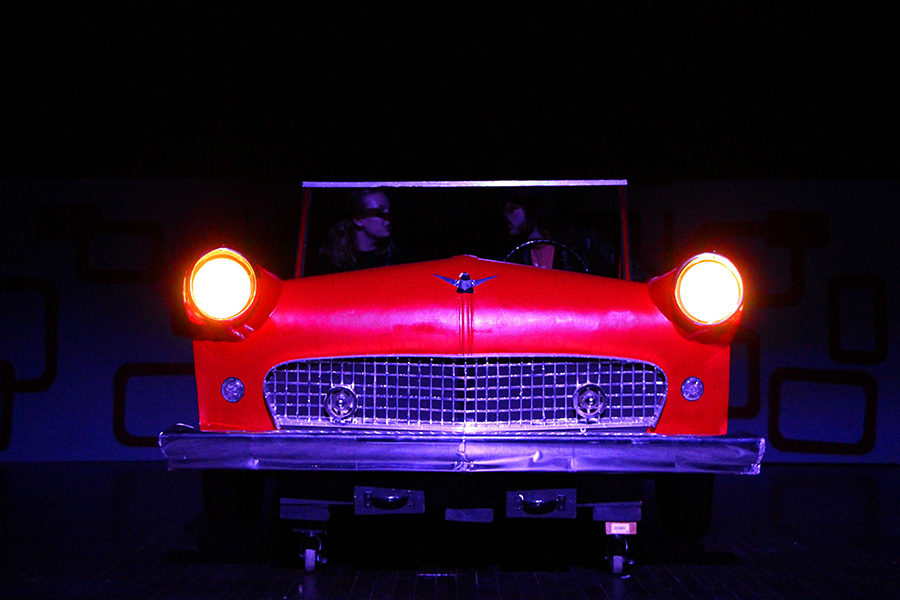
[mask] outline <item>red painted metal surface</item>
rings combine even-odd
[[[668,377],[669,393],[655,433],[716,435],[727,433],[729,345],[740,316],[714,329],[699,329],[680,322],[671,300],[672,273],[646,284],[458,256],[449,259],[283,281],[261,270],[259,311],[249,315],[245,324],[230,326],[242,334],[225,336],[208,325],[200,328],[194,344],[201,430],[267,431],[274,428],[262,395],[265,373],[276,364],[302,358],[371,355],[558,354],[616,357],[652,362],[662,368]],[[245,383],[245,396],[233,404],[221,397],[220,386],[227,377],[238,377]],[[690,403],[680,395],[681,382],[691,375],[703,380],[705,390],[701,398]],[[473,293],[458,293],[456,287],[434,275],[455,279],[467,272],[474,279],[493,277],[474,288]]]

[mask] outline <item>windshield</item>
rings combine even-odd
[[[623,273],[620,260],[622,246],[620,204],[626,182],[618,180],[590,182],[530,182],[523,185],[504,185],[499,182],[424,182],[304,183],[304,196],[308,202],[297,275],[311,275],[469,254],[482,258],[587,272],[614,277]],[[550,240],[554,244],[541,244],[536,240]]]

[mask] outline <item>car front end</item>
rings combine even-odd
[[[180,426],[162,433],[161,446],[172,467],[224,467],[258,469],[407,470],[510,470],[631,472],[651,471],[757,473],[765,443],[760,437],[727,434],[729,347],[743,308],[743,283],[728,259],[711,253],[695,256],[679,268],[645,284],[464,257],[282,281],[234,251],[220,247],[201,258],[185,279],[185,306],[194,326],[194,348],[200,412],[199,428]],[[213,260],[232,262],[234,283],[210,284],[198,279]],[[223,309],[218,307],[228,295],[238,296]],[[212,293],[202,286],[227,285]]]

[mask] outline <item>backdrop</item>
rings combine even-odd
[[[190,259],[215,244],[234,244],[263,266],[285,278],[293,272],[300,212],[300,185],[234,181],[166,180],[0,182],[3,262],[0,273],[0,461],[115,460],[162,460],[155,441],[159,431],[177,422],[196,423],[197,413],[190,340],[182,335],[178,298],[181,274]],[[732,351],[731,430],[764,434],[770,442],[765,461],[897,463],[900,445],[893,431],[900,420],[896,363],[898,334],[896,314],[898,261],[895,238],[900,227],[890,207],[897,201],[900,184],[864,182],[691,181],[629,186],[633,246],[640,256],[659,270],[673,267],[694,249],[715,249],[731,255],[745,274],[750,292],[746,316]]]

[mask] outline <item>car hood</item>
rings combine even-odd
[[[647,284],[481,259],[471,256],[457,256],[452,258],[351,272],[310,277],[285,282],[278,302],[260,331],[276,328],[281,339],[282,360],[319,356],[423,354],[463,354],[526,353],[607,354],[603,348],[615,348],[615,355],[647,356],[647,336],[675,333],[673,327],[652,301]]]

